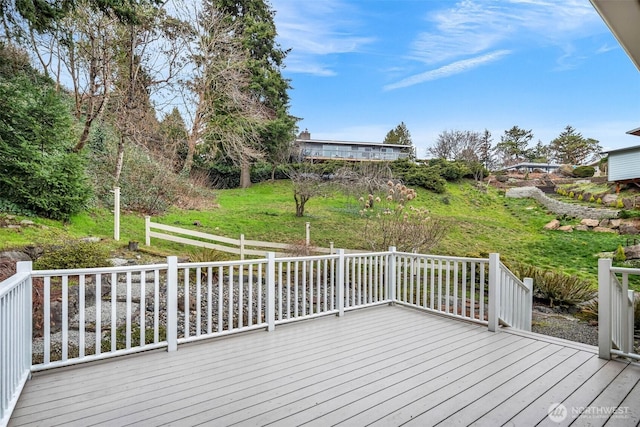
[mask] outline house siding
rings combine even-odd
[[[623,151],[619,153],[611,152],[608,159],[609,165],[609,181],[620,181],[636,179],[640,179],[640,148],[636,150]]]

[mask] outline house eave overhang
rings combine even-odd
[[[628,55],[639,71],[640,68],[640,0],[590,0],[592,4]]]

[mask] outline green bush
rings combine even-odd
[[[110,266],[111,264],[108,259],[109,255],[109,251],[105,246],[95,242],[73,241],[68,241],[58,245],[44,248],[43,255],[34,262],[34,268],[38,270],[61,269],[70,269],[100,267]]]
[[[444,193],[446,190],[446,181],[439,174],[437,169],[429,167],[418,167],[404,175],[403,180],[406,185],[413,186],[418,186],[437,193]]]
[[[591,177],[595,174],[595,168],[590,166],[577,166],[573,171],[573,175],[580,178]]]
[[[622,262],[626,261],[626,257],[624,249],[622,245],[618,245],[618,247],[615,252],[613,258],[614,262]]]
[[[596,296],[596,292],[590,283],[578,277],[566,274],[561,272],[549,271],[525,264],[516,264],[510,269],[521,279],[528,277],[532,278],[534,282],[534,297],[547,303],[551,306],[557,305],[566,306],[573,306],[591,300]]]
[[[91,196],[91,189],[87,182],[85,174],[85,158],[73,150],[77,137],[74,130],[74,121],[68,101],[55,90],[54,82],[37,75],[34,71],[8,75],[0,73],[0,198],[13,205],[41,216],[56,219],[66,219],[85,208]],[[0,62],[7,60],[5,47],[0,44]]]

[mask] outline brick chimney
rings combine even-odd
[[[298,138],[302,140],[310,140],[310,133],[306,128],[304,131],[300,133]]]

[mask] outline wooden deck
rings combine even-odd
[[[9,425],[121,426],[130,425],[267,425],[290,426],[303,424],[321,426],[340,424],[347,426],[373,425],[504,425],[523,426],[534,425],[637,425],[640,421],[640,365],[597,359],[597,348],[527,333],[488,332],[486,327],[397,306],[382,306],[345,313],[343,318],[331,316],[277,327],[275,332],[258,331],[182,346],[175,352],[158,351],[35,374],[26,385]],[[547,416],[550,405],[561,402],[567,409],[566,418],[558,424]],[[592,414],[576,419],[572,412],[576,408],[586,408]],[[604,414],[620,408],[612,418]]]

